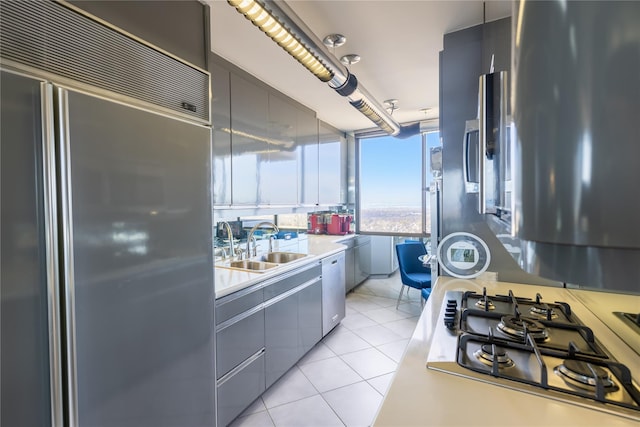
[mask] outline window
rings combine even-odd
[[[430,132],[403,139],[387,136],[382,136],[358,139],[358,218],[359,232],[401,235],[414,235],[425,236],[430,233],[429,197],[428,189],[431,182],[431,175],[429,157],[430,148],[439,145],[439,132]]]

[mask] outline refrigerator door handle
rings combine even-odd
[[[61,221],[63,269],[62,274],[62,291],[66,302],[64,315],[65,321],[66,347],[65,351],[67,379],[66,386],[66,396],[67,408],[66,419],[69,426],[78,426],[77,383],[77,369],[75,305],[74,269],[73,244],[73,228],[71,182],[70,156],[68,90],[61,88],[56,88],[56,105],[58,113],[58,139],[59,145],[58,158],[59,162]]]
[[[63,425],[63,399],[61,345],[60,287],[59,272],[57,220],[57,194],[54,107],[53,84],[41,81],[40,86],[42,137],[42,177],[43,189],[42,193],[44,210],[43,215],[46,261],[47,312],[48,320],[50,389],[51,397],[51,417],[52,425],[56,426]]]

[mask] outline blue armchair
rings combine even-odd
[[[421,291],[421,295],[428,297],[431,286],[431,270],[429,266],[424,266],[418,257],[427,254],[425,246],[421,244],[409,243],[395,245],[396,249],[401,277],[402,285],[396,307],[398,308],[405,286],[421,290],[428,289],[428,291]],[[421,299],[422,303],[425,300]]]

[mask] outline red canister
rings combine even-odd
[[[324,218],[323,214],[312,213],[308,215],[308,232],[312,234],[326,234],[326,225],[324,222]]]

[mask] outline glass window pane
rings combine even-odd
[[[406,139],[399,139],[388,136],[360,140],[360,174],[359,178],[360,210],[359,224],[361,232],[377,232],[401,234],[421,234],[423,205],[422,190],[422,135],[416,135]]]

